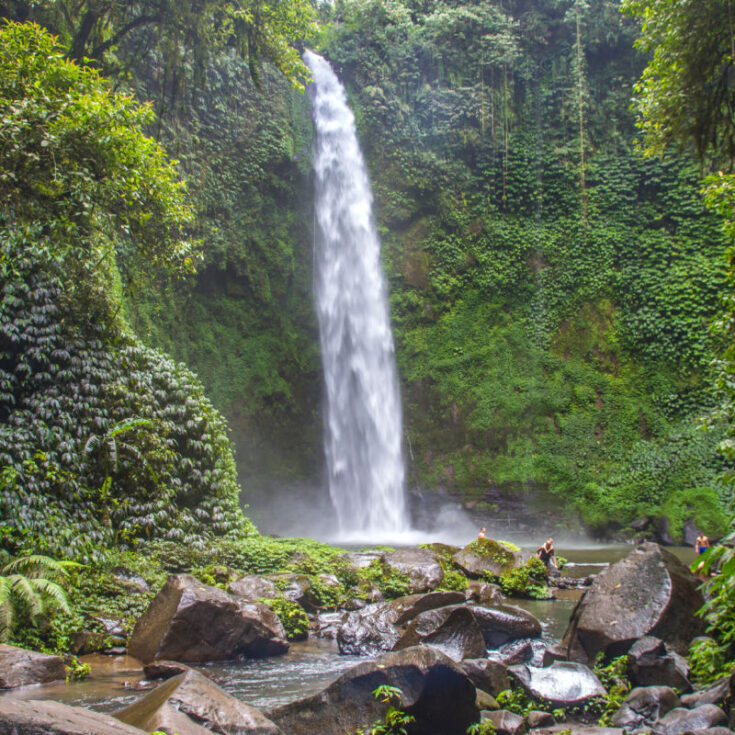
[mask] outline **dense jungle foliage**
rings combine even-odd
[[[727,465],[716,451],[727,416],[717,416],[711,364],[724,338],[708,329],[728,281],[720,219],[701,204],[699,162],[686,154],[650,160],[639,156],[629,102],[646,59],[632,48],[639,31],[614,0],[515,0],[499,3],[348,0],[319,7],[322,35],[314,36],[314,11],[303,4],[275,4],[264,17],[259,4],[208,2],[200,14],[191,3],[155,3],[149,16],[133,3],[110,4],[92,0],[64,14],[57,3],[0,3],[3,17],[40,22],[59,34],[67,56],[98,68],[114,85],[152,103],[157,115],[115,96],[119,110],[83,116],[97,136],[105,118],[142,127],[178,159],[190,193],[185,203],[174,172],[133,179],[128,172],[146,158],[114,153],[117,138],[100,142],[104,165],[123,167],[121,184],[95,170],[66,172],[55,157],[60,144],[70,162],[80,152],[54,132],[29,142],[28,171],[40,179],[29,208],[7,209],[4,245],[20,265],[7,276],[13,294],[3,311],[6,331],[34,307],[41,328],[6,358],[31,365],[38,387],[26,388],[27,368],[6,370],[7,416],[21,417],[17,396],[28,402],[21,420],[53,426],[49,375],[76,376],[102,395],[99,420],[75,397],[74,442],[63,432],[47,440],[39,427],[10,440],[3,483],[8,497],[43,477],[44,487],[54,484],[71,457],[74,493],[97,507],[114,498],[123,507],[95,517],[92,539],[108,534],[193,533],[198,521],[165,512],[174,496],[191,510],[216,471],[213,507],[200,507],[206,527],[222,534],[234,530],[235,475],[222,421],[187,369],[142,345],[153,345],[193,368],[233,429],[245,502],[290,482],[319,484],[321,470],[320,377],[311,296],[310,124],[307,97],[293,90],[306,79],[292,42],[305,37],[327,54],[348,87],[375,188],[403,386],[411,485],[495,504],[507,495],[576,515],[596,533],[624,527],[640,516],[666,513],[676,536],[691,515],[714,536],[725,531],[718,478]],[[220,448],[210,467],[188,456],[211,441]],[[7,135],[13,139],[18,89],[7,96]],[[151,398],[127,404],[133,374]],[[53,335],[65,348],[39,354],[36,339]],[[60,223],[52,234],[33,230],[40,213]],[[149,142],[153,170],[167,171],[162,149]],[[154,251],[178,227],[175,249]],[[154,201],[159,222],[139,216]],[[159,463],[142,470],[135,451]],[[22,93],[45,90],[42,76]],[[709,193],[714,207],[724,207],[717,188]],[[67,65],[86,85],[88,70]],[[48,252],[27,245],[48,240]]]
[[[723,532],[723,516],[711,488],[723,465],[715,450],[720,437],[716,423],[709,434],[698,429],[697,418],[712,408],[710,366],[718,339],[707,330],[727,281],[719,219],[702,208],[697,162],[686,158],[643,159],[634,147],[635,133],[628,103],[643,60],[631,50],[638,30],[620,14],[618,2],[508,2],[501,4],[345,1],[335,4],[325,49],[350,89],[373,178],[389,271],[415,483],[422,487],[446,486],[466,496],[485,496],[492,489],[514,492],[546,489],[580,511],[585,524],[597,530],[660,510],[670,497],[699,493],[712,510],[711,533]]]

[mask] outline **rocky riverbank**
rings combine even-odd
[[[652,732],[663,735],[705,730],[714,735],[729,732],[731,685],[729,677],[694,691],[685,657],[691,640],[703,634],[703,622],[695,615],[703,601],[697,581],[680,561],[656,544],[646,542],[593,579],[539,579],[537,566],[509,545],[484,539],[460,550],[438,545],[429,548],[344,554],[338,562],[353,588],[329,574],[247,574],[231,580],[233,570],[222,569],[228,589],[209,585],[188,574],[173,574],[156,594],[126,640],[127,650],[145,665],[147,693],[113,717],[54,702],[41,702],[5,696],[0,698],[0,731],[19,735],[162,731],[182,735],[268,733],[313,733],[341,735],[384,721],[387,712],[394,712],[409,735],[464,735],[467,731],[541,735],[562,730],[577,732]],[[303,635],[335,638],[341,652],[369,657],[314,695],[262,712],[231,696],[191,665],[236,658],[286,655],[295,631],[284,617],[296,607],[307,624]],[[505,598],[500,585],[512,575],[524,577],[553,596],[558,584],[583,588],[562,641],[549,648],[542,639],[540,621]],[[5,646],[0,648],[1,687],[10,688],[63,676],[63,659]],[[383,577],[367,582],[363,571],[380,567]],[[329,588],[345,592],[328,597]]]

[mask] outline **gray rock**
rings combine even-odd
[[[406,548],[383,554],[383,563],[390,569],[409,578],[409,589],[411,593],[419,593],[436,589],[443,582],[444,574],[435,554],[427,549],[411,548]]]
[[[390,602],[368,605],[360,610],[351,612],[337,631],[337,641],[341,653],[357,655],[374,655],[392,650],[400,638],[405,625],[422,612],[452,604],[462,602],[464,598],[460,592],[432,592],[401,597]]]
[[[733,735],[733,731],[727,727],[721,726],[717,726],[719,727],[714,727],[703,729],[688,731],[686,735]]]
[[[535,616],[519,607],[510,605],[497,605],[493,607],[487,607],[473,605],[469,607],[475,618],[488,648],[497,648],[513,640],[537,637],[541,635],[541,624]]]
[[[335,640],[340,627],[345,623],[347,616],[346,612],[339,611],[337,612],[319,613],[316,618],[315,634],[320,637],[331,640]]]
[[[681,701],[682,705],[690,709],[695,708],[704,704],[722,704],[730,692],[730,677],[725,677],[696,692],[682,696]]]
[[[656,735],[680,735],[685,732],[727,725],[727,717],[722,709],[712,704],[706,704],[695,709],[675,708],[654,723],[652,730]]]
[[[614,715],[611,721],[613,725],[624,728],[630,732],[641,728],[650,729],[651,725],[670,711],[680,706],[680,699],[669,686],[649,686],[635,688],[628,695],[619,709]]]
[[[582,664],[567,662],[556,662],[549,667],[545,668],[530,667],[524,664],[508,667],[508,674],[518,682],[532,696],[546,700],[561,706],[579,704],[606,694],[605,690],[596,675],[587,667]]]
[[[490,720],[494,724],[496,735],[523,735],[526,731],[526,724],[523,718],[516,714],[505,710],[487,712],[484,719]]]
[[[408,731],[414,735],[466,735],[466,729],[478,719],[474,687],[463,671],[439,650],[422,646],[386,654],[352,668],[318,694],[271,710],[267,715],[289,735],[339,735],[369,726],[375,721],[384,717],[385,705],[375,700],[372,692],[381,685],[397,686],[404,692],[400,709],[417,719]]]
[[[491,607],[503,603],[506,598],[498,585],[478,580],[469,580],[465,593],[466,600],[482,606]]]
[[[248,575],[230,583],[228,586],[228,591],[237,598],[252,601],[256,601],[260,598],[269,599],[273,599],[281,595],[272,580],[256,575]]]
[[[284,598],[290,601],[295,602],[302,606],[308,612],[316,612],[319,608],[318,602],[311,591],[312,583],[308,575],[300,574],[283,573],[268,575],[267,580],[274,582]]]
[[[575,609],[562,642],[555,648],[557,653],[564,658],[589,664],[601,651],[608,657],[614,657],[627,652],[636,640],[650,634],[662,639],[677,653],[684,655],[692,638],[702,632],[705,623],[695,615],[704,602],[698,587],[698,581],[676,557],[656,544],[645,543],[637,547],[623,560],[609,567],[598,575]]]
[[[136,625],[129,643],[129,653],[144,663],[159,659],[168,659],[184,662],[201,662],[234,659],[240,657],[260,657],[284,654],[288,649],[285,631],[280,621],[273,611],[261,604],[240,601],[222,590],[205,585],[190,575],[171,576]]]
[[[620,728],[595,727],[573,722],[558,724],[550,728],[541,728],[535,729],[528,735],[560,735],[563,733],[570,735],[624,735],[625,731]]]
[[[483,658],[476,659],[466,659],[460,663],[461,669],[465,672],[477,689],[484,691],[495,697],[502,691],[508,689],[510,685],[505,666],[495,661]]]
[[[58,656],[52,656],[0,643],[0,689],[7,689],[65,679],[66,675],[63,659]]]
[[[111,572],[114,579],[120,584],[125,587],[128,592],[134,594],[142,594],[150,591],[150,587],[143,577],[124,567],[115,567]]]
[[[698,538],[700,531],[695,524],[693,518],[690,518],[685,521],[683,525],[682,540],[684,545],[695,547],[697,538]]]
[[[521,553],[509,549],[501,543],[490,539],[477,539],[453,556],[454,563],[468,576],[474,578],[481,578],[485,572],[497,576],[522,565]]]
[[[533,710],[528,713],[526,719],[527,725],[529,729],[544,727],[553,727],[556,723],[554,716],[550,713],[537,710]]]
[[[658,685],[672,687],[684,692],[691,690],[691,685],[688,679],[688,665],[685,659],[675,652],[670,650],[663,641],[653,636],[647,636],[633,643],[628,655],[628,672],[631,682],[637,686],[645,686]]]
[[[466,606],[449,606],[423,612],[413,619],[395,645],[394,651],[418,645],[427,645],[437,648],[456,662],[468,658],[476,658],[484,656],[486,651],[482,634],[471,611]]]
[[[202,674],[193,670],[189,670],[165,682],[136,702],[115,714],[119,720],[149,732],[159,730],[175,732],[179,735],[200,735],[214,731],[226,735],[281,735],[281,730],[256,709],[229,695]]]
[[[148,735],[144,731],[122,723],[112,716],[90,711],[80,707],[73,707],[53,701],[26,700],[8,696],[0,698],[0,732],[4,735]]]
[[[356,655],[375,655],[392,650],[394,646],[401,637],[401,633],[392,621],[393,618],[387,603],[379,602],[367,606],[360,610],[350,612],[342,625],[338,628],[336,636],[340,653]]]

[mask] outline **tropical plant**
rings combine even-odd
[[[383,703],[388,705],[383,721],[376,721],[367,731],[361,728],[356,731],[356,735],[406,735],[408,726],[416,719],[399,709],[402,698],[402,692],[400,688],[389,685],[381,685],[372,692],[375,699],[379,700]]]
[[[69,560],[59,561],[43,555],[34,554],[20,557],[7,562],[0,569],[0,640],[6,640],[12,633],[14,627],[20,623],[36,626],[43,617],[56,609],[68,614],[70,610],[68,596],[59,582],[68,576],[68,570],[82,566]]]

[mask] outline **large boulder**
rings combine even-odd
[[[679,735],[691,731],[708,729],[727,725],[727,717],[722,709],[712,704],[706,704],[695,709],[677,708],[670,711],[653,725],[652,732],[656,735]]]
[[[267,713],[268,717],[290,735],[339,735],[372,725],[377,720],[383,720],[387,705],[376,700],[372,692],[381,685],[397,686],[402,692],[401,710],[417,719],[407,727],[407,735],[465,735],[468,727],[478,719],[479,713],[476,706],[475,688],[464,673],[454,662],[439,651],[429,647],[416,647],[400,651],[389,653],[350,669],[320,693],[274,709]]]
[[[466,659],[460,663],[460,667],[468,676],[477,689],[485,692],[495,697],[501,692],[510,688],[509,680],[507,674],[505,666],[501,663],[484,658]]]
[[[681,701],[682,705],[688,708],[695,708],[704,704],[722,704],[730,694],[730,677],[723,677],[708,686],[693,693],[687,694],[681,697]]]
[[[648,686],[633,689],[628,695],[619,709],[613,716],[611,721],[613,725],[624,728],[629,731],[634,731],[642,728],[649,730],[653,723],[664,716],[670,711],[681,705],[678,695],[669,686]]]
[[[531,639],[519,639],[510,642],[496,649],[490,649],[488,652],[488,657],[506,666],[525,663],[537,667],[552,663],[553,661],[545,662],[545,655],[547,651],[547,645],[539,638]]]
[[[357,611],[350,612],[347,618],[337,630],[337,641],[341,653],[357,655],[374,655],[392,650],[400,638],[405,625],[421,613],[448,605],[455,605],[465,600],[461,592],[432,592],[405,596],[389,602],[371,604]]]
[[[222,590],[205,585],[191,575],[175,575],[171,576],[136,624],[127,651],[145,664],[159,658],[196,663],[250,657],[261,657],[284,654],[288,649],[285,630],[278,617],[267,607],[258,603],[240,601]]]
[[[532,667],[525,664],[508,667],[508,674],[520,684],[531,696],[549,701],[558,706],[570,706],[583,703],[596,697],[604,696],[606,692],[596,675],[587,667],[582,664],[567,662],[556,662],[549,667],[545,668]]]
[[[24,700],[9,696],[0,697],[0,732],[4,735],[147,735],[147,732],[121,722],[111,716],[53,701]]]
[[[395,645],[394,651],[418,645],[429,645],[439,649],[453,660],[457,662],[467,658],[477,658],[485,655],[486,649],[482,634],[471,611],[466,606],[449,606],[423,612],[413,619]]]
[[[115,715],[121,721],[149,732],[162,730],[180,735],[198,735],[212,731],[226,735],[281,735],[281,730],[256,709],[229,695],[206,677],[194,670],[189,670],[170,679]]]
[[[492,607],[473,606],[469,608],[473,614],[481,631],[488,648],[497,648],[513,640],[540,637],[542,628],[539,621],[535,616],[519,607],[511,605],[496,605]]]
[[[382,602],[369,605],[359,610],[350,612],[342,625],[338,628],[336,637],[340,653],[345,654],[374,656],[384,652],[391,651],[401,636],[401,632],[392,622],[394,618],[387,603]]]
[[[470,580],[465,591],[465,598],[470,602],[483,606],[491,607],[495,605],[503,603],[505,596],[498,585],[478,580]]]
[[[383,561],[386,567],[408,578],[409,582],[409,592],[414,593],[424,592],[436,589],[443,580],[444,574],[435,554],[427,549],[411,548],[406,548],[384,554]]]
[[[688,679],[688,665],[686,659],[670,649],[664,642],[653,636],[647,636],[635,642],[628,654],[628,674],[632,683],[637,686],[661,685],[675,688],[683,692],[690,691],[692,687]]]
[[[57,656],[48,655],[0,643],[0,689],[7,689],[65,679],[66,674],[63,659]]]
[[[602,651],[607,657],[614,657],[627,652],[635,641],[644,636],[653,635],[663,640],[678,653],[685,654],[692,638],[702,633],[705,623],[695,614],[703,603],[698,581],[676,557],[656,544],[648,542],[637,547],[623,560],[609,567],[598,575],[575,609],[562,642],[555,647],[555,655],[570,660],[589,663]]]
[[[474,578],[479,578],[487,573],[495,576],[499,576],[522,564],[522,558],[520,552],[508,547],[503,543],[490,539],[482,538],[474,541],[453,556],[454,563],[468,576]]]

